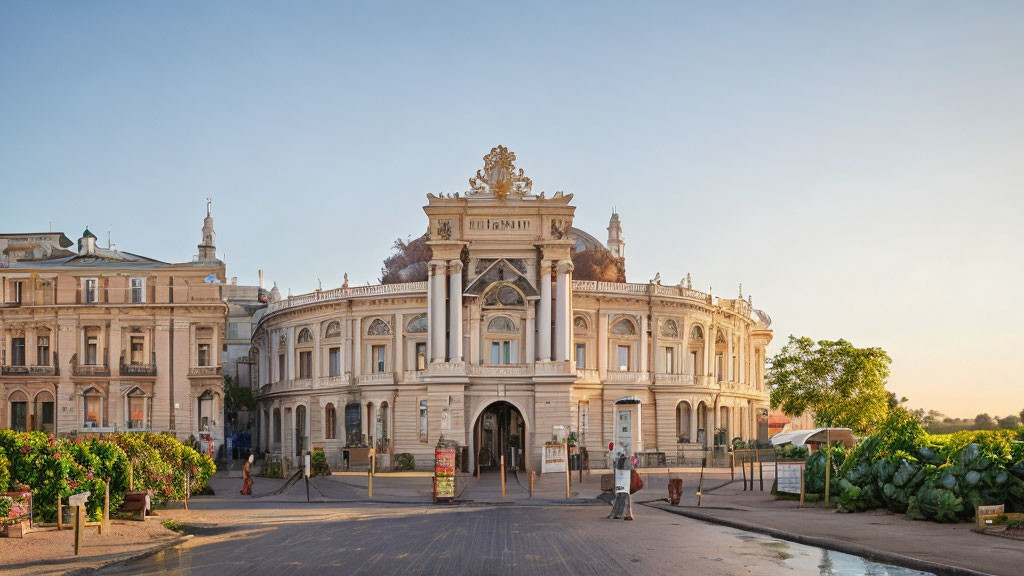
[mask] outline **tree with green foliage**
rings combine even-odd
[[[816,425],[832,427],[848,427],[858,434],[868,434],[876,424],[885,418],[889,410],[889,394],[885,388],[891,359],[882,348],[857,348],[845,340],[830,341],[826,340],[817,341],[804,337],[799,338],[791,335],[787,344],[770,362],[767,378],[771,392],[771,407],[797,417],[808,410],[814,411]]]
[[[995,419],[987,413],[982,414],[978,414],[975,418],[975,423],[974,430],[994,430],[997,426]]]

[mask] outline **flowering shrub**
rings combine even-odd
[[[312,451],[310,464],[311,470],[311,476],[328,476],[332,474],[326,460],[326,456],[324,450],[321,448],[314,448]]]
[[[202,491],[215,471],[215,466],[209,456],[201,455],[169,436],[145,433],[114,434],[102,439],[59,439],[40,432],[19,433],[0,429],[0,482],[7,483],[6,477],[31,487],[35,517],[42,522],[55,522],[57,499],[90,490],[92,495],[86,504],[88,516],[96,521],[101,517],[106,480],[110,479],[110,505],[112,510],[119,508],[129,487],[129,474],[133,475],[135,489],[152,489],[157,501],[184,498],[186,476],[193,492]]]
[[[7,492],[10,479],[10,462],[5,453],[0,449],[0,493]]]

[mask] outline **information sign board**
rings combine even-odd
[[[802,482],[804,467],[804,462],[776,462],[777,491],[781,493],[801,494],[802,490]]]

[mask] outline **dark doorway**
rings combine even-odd
[[[525,469],[526,431],[526,423],[518,409],[509,402],[499,401],[488,406],[477,419],[474,428],[474,437],[478,464],[482,470],[495,469],[500,468],[500,458],[504,454],[506,468],[510,470]]]

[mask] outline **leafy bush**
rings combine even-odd
[[[409,453],[399,453],[394,455],[394,467],[396,471],[415,470],[415,462],[413,454]]]
[[[331,476],[331,471],[326,460],[326,456],[324,450],[321,448],[314,448],[311,455],[311,476]]]
[[[3,451],[0,451],[0,493],[8,492],[10,478],[10,462]]]
[[[0,518],[4,518],[9,516],[13,503],[13,499],[7,496],[0,496]]]
[[[978,505],[1005,503],[1008,510],[1024,510],[1024,480],[1011,473],[1024,459],[1024,447],[1011,442],[1020,431],[999,430],[983,431],[963,431],[947,435],[928,435],[906,410],[892,410],[889,417],[876,434],[865,439],[849,456],[840,471],[840,503],[843,509],[851,511],[885,508],[916,518],[944,522],[953,522],[969,518]]]
[[[827,452],[831,451],[831,474],[832,482],[835,483],[841,466],[846,456],[846,450],[840,446],[833,446],[827,451],[823,448],[810,455],[806,460],[805,471],[805,492],[816,494],[825,494]],[[833,494],[838,493],[834,489]]]
[[[806,460],[809,453],[807,446],[797,446],[788,444],[786,445],[775,447],[776,460]]]

